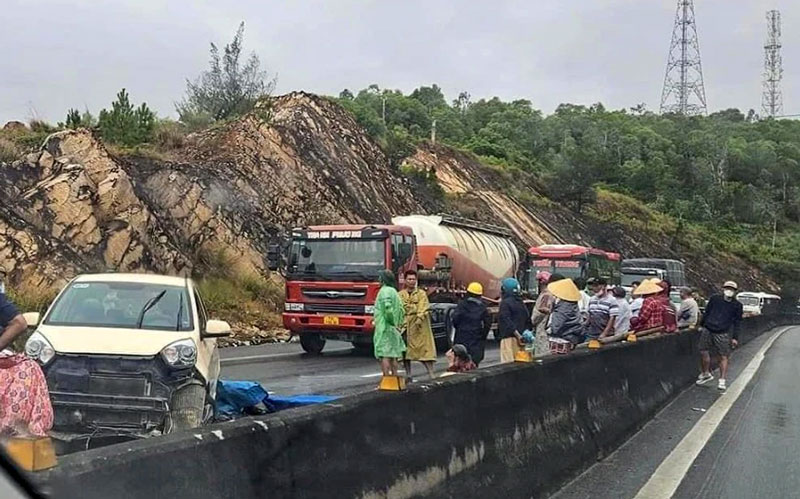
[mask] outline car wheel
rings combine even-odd
[[[199,383],[192,383],[176,390],[172,397],[170,412],[170,417],[171,423],[168,428],[167,433],[195,428],[202,424],[206,415],[206,387]]]
[[[313,333],[300,334],[300,339],[301,345],[304,351],[310,354],[317,355],[321,353],[325,345],[326,341],[320,334]]]

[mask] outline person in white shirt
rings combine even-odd
[[[615,310],[614,317],[615,315],[614,330],[614,335],[626,333],[630,331],[630,322],[632,315],[631,305],[627,302],[625,289],[617,285],[612,291],[613,295],[617,302],[618,306]]]
[[[683,288],[680,290],[680,294],[682,301],[677,316],[677,324],[678,328],[691,328],[696,326],[699,318],[699,308],[696,301],[692,296],[691,288]]]
[[[630,305],[632,318],[638,318],[641,309],[643,304],[644,298],[641,296],[636,295],[632,295],[632,299]],[[633,282],[631,285],[631,291],[635,290],[640,284],[640,282]]]

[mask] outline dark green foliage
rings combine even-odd
[[[598,104],[590,106],[563,104],[546,117],[527,100],[504,101],[497,98],[474,100],[465,91],[449,104],[437,85],[421,87],[407,95],[373,85],[357,93],[343,92],[337,101],[350,110],[362,126],[385,148],[393,164],[401,164],[404,155],[413,154],[413,144],[430,138],[432,122],[436,121],[437,141],[475,153],[485,162],[507,169],[518,169],[538,175],[547,196],[579,212],[595,198],[596,185],[632,196],[649,206],[709,232],[732,229],[734,236],[714,241],[764,267],[788,269],[788,262],[800,261],[800,247],[783,241],[797,242],[800,223],[800,120],[759,120],[755,112],[728,108],[705,117],[686,117],[675,115],[656,115],[641,104],[626,110],[611,111]],[[776,245],[772,249],[772,234],[776,227]]]
[[[79,128],[81,125],[81,117],[80,112],[76,109],[73,108],[68,111],[65,124],[66,128],[75,129]]]
[[[215,44],[211,44],[209,69],[205,71],[194,81],[187,80],[186,98],[175,105],[181,121],[191,130],[200,129],[214,122],[240,116],[252,110],[257,101],[271,94],[275,84],[275,78],[270,79],[261,68],[259,57],[252,52],[245,62],[241,60],[245,22],[242,21],[232,41],[223,48],[222,55]]]
[[[149,142],[152,138],[156,122],[156,116],[148,107],[146,103],[142,103],[138,108],[134,108],[124,87],[117,95],[117,99],[112,104],[111,111],[104,109],[99,114],[98,124],[101,135],[105,141],[119,145],[130,146]]]

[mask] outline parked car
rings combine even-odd
[[[220,365],[216,340],[231,333],[227,322],[208,319],[206,310],[193,282],[187,278],[140,274],[109,274],[80,275],[64,287],[39,323],[38,314],[25,314],[37,326],[25,345],[26,354],[40,363],[46,376],[55,413],[54,436],[67,441],[90,436],[138,437],[196,427],[212,418]]]

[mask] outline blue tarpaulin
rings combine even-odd
[[[306,394],[287,396],[270,395],[259,383],[252,381],[219,380],[217,385],[216,408],[216,417],[222,419],[230,419],[242,416],[246,410],[263,404],[270,413],[290,408],[329,402],[339,397],[334,396]]]

